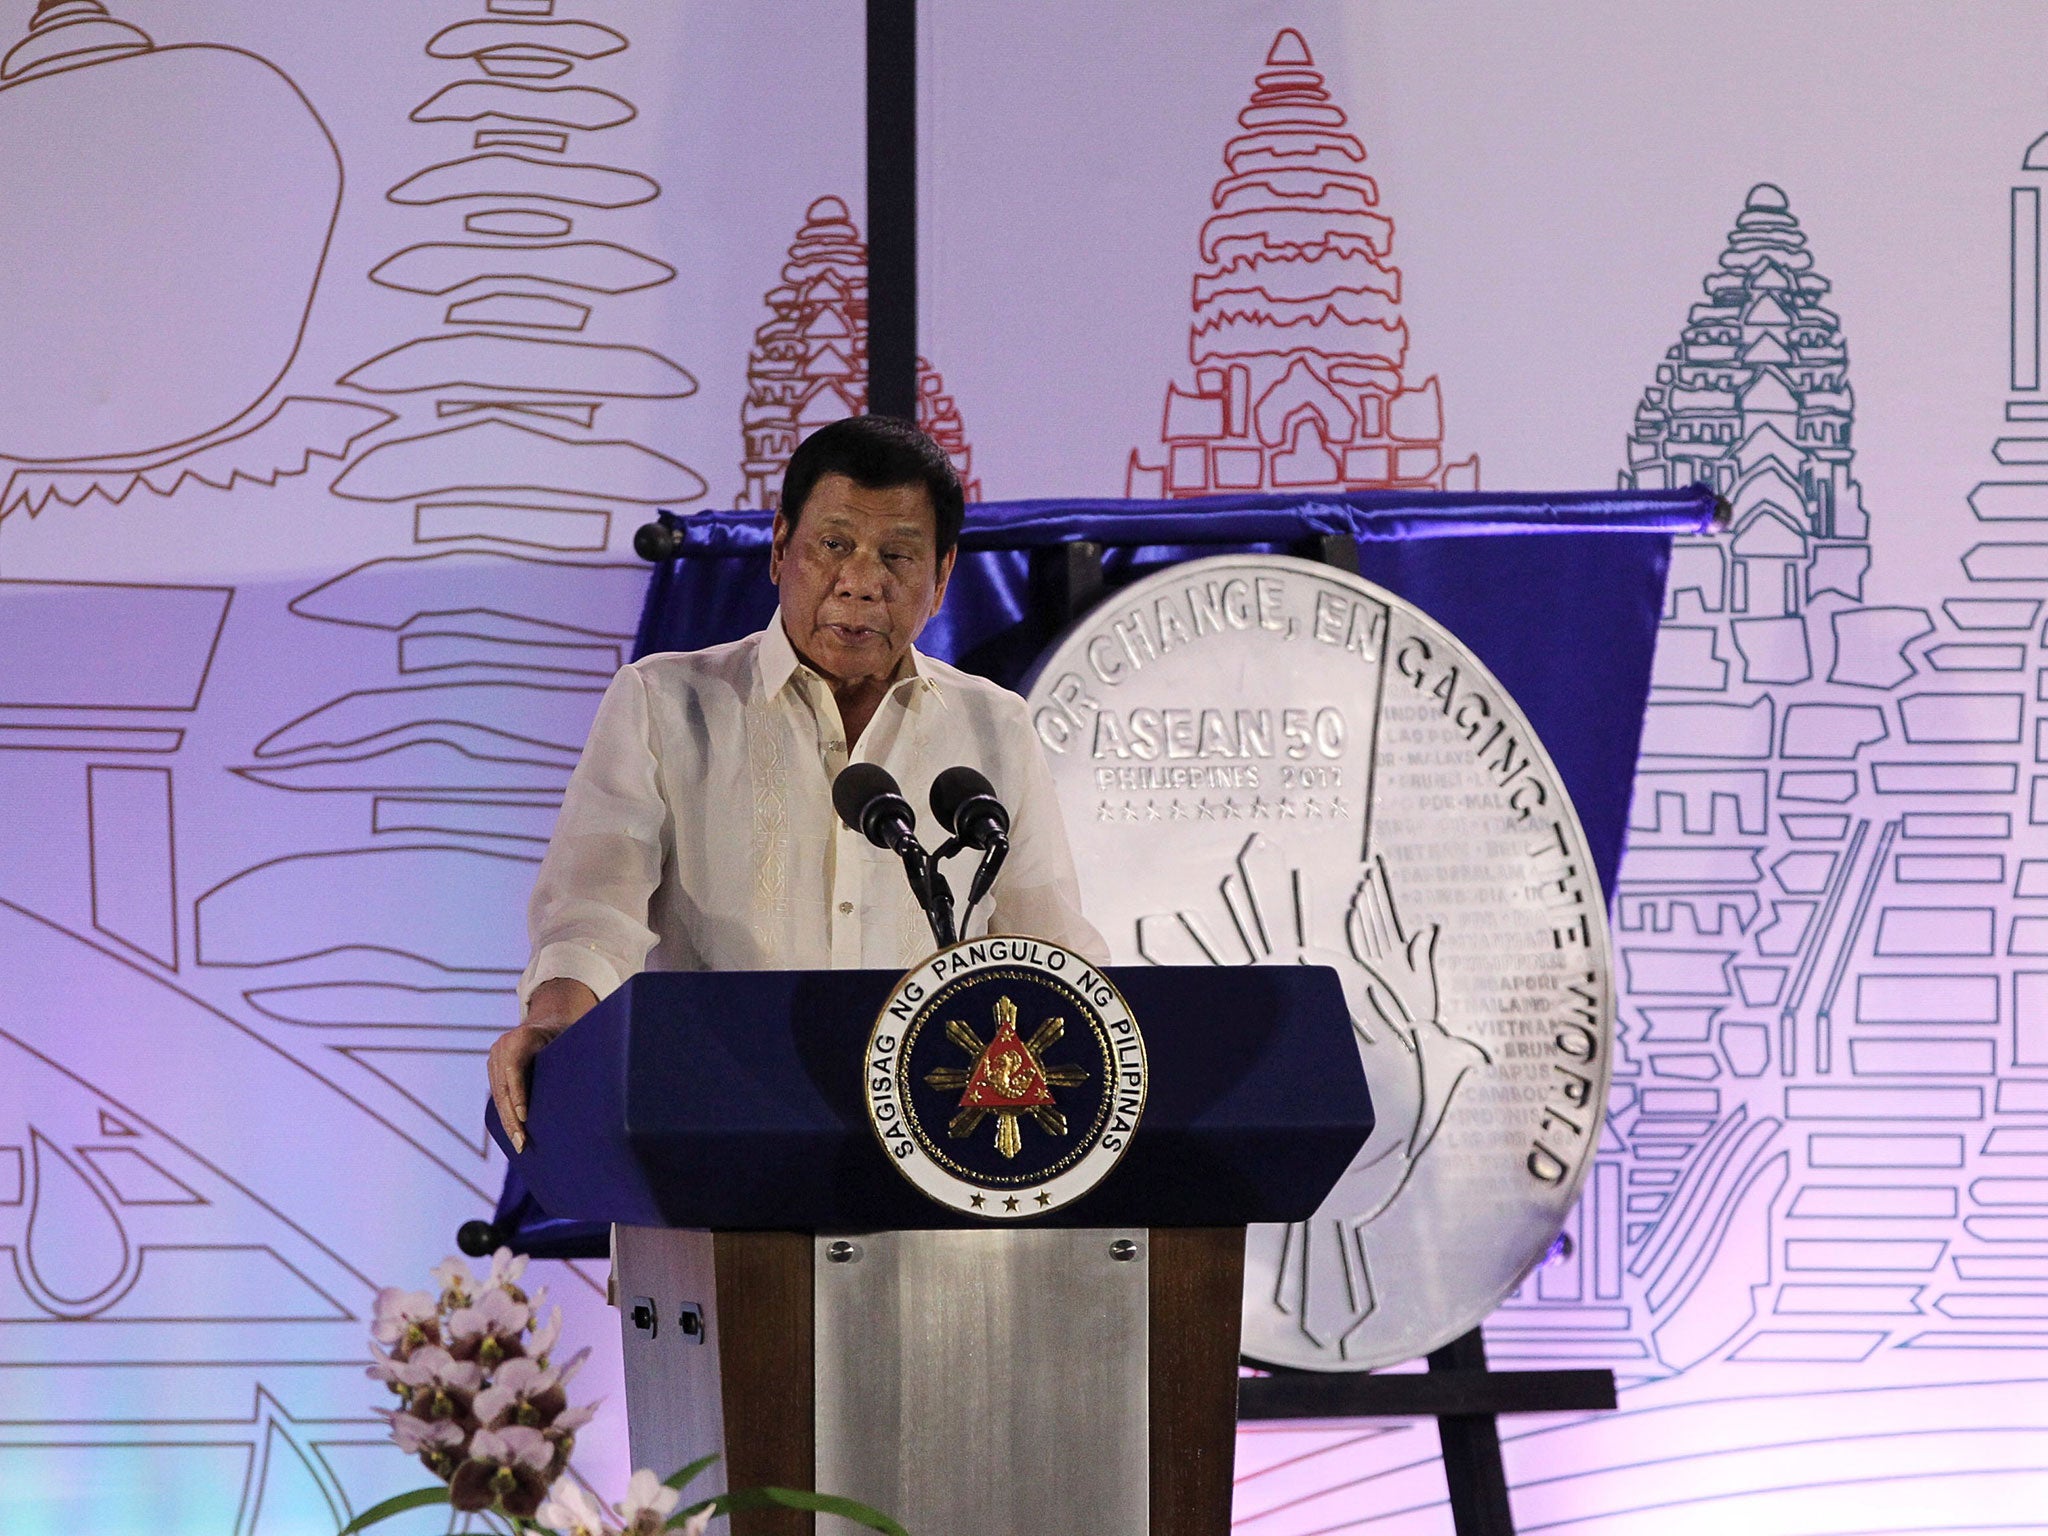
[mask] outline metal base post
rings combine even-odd
[[[692,1501],[726,1489],[719,1335],[711,1233],[622,1226],[614,1231],[614,1274],[621,1324],[630,1452],[634,1467],[650,1467],[663,1477],[701,1456],[714,1453],[722,1458],[689,1486]]]
[[[1138,1536],[1148,1530],[1148,1234],[1142,1228],[881,1233],[817,1239],[814,1253],[817,1486],[885,1509],[918,1536],[986,1536],[992,1532],[1031,1532],[1035,1536]],[[830,1516],[819,1518],[819,1535],[849,1528]]]

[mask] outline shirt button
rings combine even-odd
[[[839,903],[838,910],[843,915],[850,915],[854,910],[854,906],[852,902],[848,901],[843,901]]]

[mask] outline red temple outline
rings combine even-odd
[[[1164,461],[1149,463],[1135,450],[1128,461],[1126,494],[1140,498],[1183,497],[1231,491],[1376,488],[1477,489],[1478,458],[1444,461],[1442,401],[1436,376],[1410,387],[1404,373],[1409,332],[1400,313],[1401,273],[1391,262],[1394,223],[1379,210],[1379,187],[1362,169],[1368,155],[1328,90],[1299,31],[1279,31],[1223,156],[1229,172],[1215,184],[1191,295],[1190,359],[1197,369],[1192,391],[1168,384],[1161,427]]]
[[[867,392],[867,248],[842,199],[829,196],[814,200],[788,251],[780,283],[763,295],[772,317],[757,329],[747,365],[748,394],[740,416],[744,438],[743,483],[734,504],[742,508],[776,509],[784,470],[799,440],[820,426],[865,411]],[[972,475],[972,454],[957,406],[936,369],[918,358],[917,424],[945,449],[971,501],[980,500],[980,484]]]

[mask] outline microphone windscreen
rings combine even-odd
[[[961,807],[968,801],[977,797],[996,798],[993,786],[984,775],[972,767],[960,765],[945,770],[934,779],[930,792],[930,805],[933,815],[949,834],[959,833],[955,821]]]
[[[858,762],[848,765],[835,779],[832,792],[834,809],[848,829],[867,835],[862,819],[865,809],[880,795],[900,795],[899,787],[894,777],[876,763]]]

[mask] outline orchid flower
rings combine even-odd
[[[543,1432],[555,1451],[555,1471],[566,1468],[574,1449],[575,1433],[595,1418],[598,1404],[593,1403],[567,1409],[558,1415]]]
[[[626,1496],[619,1506],[619,1512],[625,1524],[627,1536],[655,1536],[681,1501],[681,1491],[665,1486],[652,1470],[641,1468],[633,1473]]]
[[[389,1286],[378,1292],[371,1332],[373,1340],[387,1347],[395,1358],[403,1359],[419,1346],[439,1342],[438,1311],[435,1298],[425,1291],[407,1292]]]
[[[528,1256],[523,1254],[515,1255],[509,1247],[501,1247],[492,1254],[490,1271],[484,1283],[486,1291],[501,1290],[507,1293],[516,1301],[523,1302],[527,1299],[517,1282],[523,1277],[529,1262]]]
[[[478,1361],[487,1368],[493,1368],[501,1361],[524,1353],[520,1339],[531,1320],[530,1309],[505,1289],[486,1290],[473,1305],[458,1309],[448,1318],[448,1350],[458,1359]]]
[[[536,1515],[537,1522],[560,1536],[615,1536],[616,1527],[608,1520],[603,1504],[569,1476],[557,1478]]]
[[[475,1280],[469,1265],[459,1257],[450,1255],[430,1272],[440,1284],[440,1305],[450,1310],[469,1304],[475,1296]]]
[[[450,1478],[449,1503],[458,1510],[477,1511],[495,1506],[515,1518],[532,1518],[549,1490],[549,1470],[554,1460],[554,1446],[536,1429],[517,1425],[496,1429],[479,1429],[471,1439],[467,1457]]]
[[[551,1309],[545,1322],[539,1321],[539,1301],[544,1292],[537,1292],[531,1305],[534,1313],[534,1330],[526,1342],[525,1347],[528,1354],[545,1359],[558,1341],[562,1328],[562,1312],[558,1306]]]
[[[473,1398],[484,1385],[484,1369],[473,1361],[457,1360],[439,1346],[426,1346],[404,1361],[373,1364],[368,1372],[386,1380],[399,1392],[408,1412],[422,1419],[463,1418],[470,1412]]]
[[[567,1408],[563,1371],[545,1366],[533,1357],[517,1357],[502,1363],[494,1374],[491,1384],[475,1396],[472,1410],[480,1423],[493,1428],[509,1421],[537,1427],[549,1425]]]
[[[430,1450],[460,1448],[465,1438],[459,1425],[447,1420],[427,1421],[401,1411],[390,1413],[389,1420],[392,1438],[401,1450],[409,1454],[421,1454]]]
[[[401,1411],[388,1415],[392,1438],[402,1452],[418,1457],[424,1466],[436,1476],[446,1480],[463,1458],[465,1436],[460,1425],[449,1420],[427,1421]]]
[[[391,1388],[398,1406],[377,1411],[387,1422],[393,1442],[447,1485],[447,1502],[458,1512],[490,1514],[490,1527],[552,1536],[703,1536],[713,1514],[708,1508],[682,1518],[683,1495],[645,1468],[635,1471],[624,1499],[615,1508],[596,1497],[568,1472],[577,1433],[596,1417],[598,1403],[570,1406],[566,1390],[592,1353],[587,1347],[557,1363],[551,1357],[563,1334],[562,1308],[545,1306],[546,1287],[522,1290],[528,1259],[500,1248],[481,1279],[460,1259],[451,1257],[432,1271],[439,1292],[386,1289],[377,1295],[369,1376]]]

